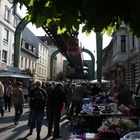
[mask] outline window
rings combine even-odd
[[[5,17],[4,15],[5,20],[9,22],[10,20],[10,10],[6,5],[5,10]]]
[[[37,67],[37,63],[35,63],[35,70]]]
[[[121,35],[121,52],[126,52],[126,36],[125,35]]]
[[[25,70],[27,67],[27,57],[25,60]]]
[[[42,48],[43,49],[41,44],[40,49],[41,53],[42,52]]]
[[[44,64],[44,57],[42,60],[42,64]]]
[[[46,48],[46,56],[48,54],[48,50]]]
[[[34,62],[32,62],[32,69],[34,69]]]
[[[47,59],[45,59],[45,65],[47,65]]]
[[[31,66],[31,61],[29,59],[29,70]]]
[[[41,63],[42,61],[42,57],[40,56],[39,62]]]
[[[36,48],[33,47],[33,53],[36,53]]]
[[[22,38],[21,43],[21,45],[24,49],[26,45],[26,44],[24,40]]]
[[[4,41],[8,42],[9,32],[5,27],[4,32]]]
[[[7,62],[7,51],[3,50],[2,53],[2,62],[8,63]]]
[[[14,22],[13,26],[16,28],[19,22],[18,18],[16,17],[14,17]]]
[[[29,49],[29,44],[27,43],[25,43],[25,47],[28,51]]]
[[[14,54],[12,54],[12,62],[11,66],[15,65],[14,64]]]
[[[39,74],[41,74],[41,67],[39,67]]]
[[[32,51],[32,45],[29,45],[29,50]]]
[[[45,74],[43,75],[47,75],[47,72],[45,68]]]
[[[21,57],[21,69],[23,66],[23,57]]]

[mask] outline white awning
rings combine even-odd
[[[108,81],[103,79],[102,78],[101,83],[109,83],[111,81]],[[95,80],[90,81],[90,83],[98,83],[98,80],[97,79]]]
[[[21,74],[17,73],[5,72],[0,72],[0,77],[8,77],[21,78],[30,79],[33,78],[29,75]]]

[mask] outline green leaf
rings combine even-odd
[[[38,15],[36,19],[36,27],[40,27],[46,23],[46,19],[45,16],[41,15]]]

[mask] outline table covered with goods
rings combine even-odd
[[[101,104],[99,105],[95,105],[87,99],[84,100],[86,100],[82,106],[82,109],[79,115],[77,116],[73,116],[70,126],[70,131],[69,140],[127,140],[125,139],[129,140],[129,139],[133,140],[137,140],[137,137],[139,137],[139,140],[140,140],[140,132],[136,123],[128,117],[124,116],[123,115],[118,109],[116,104],[114,103],[109,104],[105,105]]]

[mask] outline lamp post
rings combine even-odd
[[[97,54],[97,80],[100,84],[101,83],[102,73],[102,36],[100,32],[96,32],[96,40]]]

